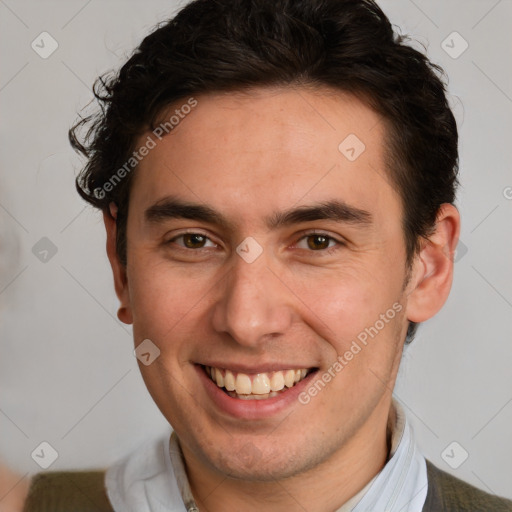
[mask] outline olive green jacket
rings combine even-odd
[[[24,512],[114,512],[107,497],[104,485],[104,471],[91,471],[89,472],[50,472],[37,474],[33,479],[25,506]],[[512,512],[512,501],[486,493],[442,471],[427,461],[428,488],[426,500],[422,512]]]

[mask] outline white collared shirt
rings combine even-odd
[[[165,438],[145,444],[127,457],[107,470],[105,480],[108,495],[115,512],[198,512],[190,489],[177,436],[174,434]],[[413,437],[413,431],[400,404],[393,398],[393,405],[396,412],[396,418],[391,438],[391,448],[388,460],[384,467],[367,485],[335,512],[421,512],[426,498],[428,484],[425,459],[418,449]]]

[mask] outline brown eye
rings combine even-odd
[[[323,232],[311,232],[304,234],[296,244],[295,248],[304,250],[311,253],[316,252],[320,256],[330,254],[337,249],[341,248],[344,244],[343,242]]]
[[[182,235],[182,237],[184,246],[191,249],[196,249],[204,247],[207,240],[206,236],[196,233],[190,233]]]
[[[308,248],[313,250],[317,250],[328,249],[331,238],[323,235],[309,235],[305,238],[307,238],[307,242]]]
[[[217,244],[211,240],[211,238],[204,234],[199,232],[188,232],[177,236],[169,240],[166,244],[168,246],[172,249],[177,247],[181,249],[186,250],[213,249],[218,248]]]

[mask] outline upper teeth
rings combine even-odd
[[[249,374],[233,372],[229,370],[206,366],[206,372],[217,385],[219,388],[224,388],[228,391],[235,392],[240,395],[248,395],[252,394],[259,395],[263,395],[282,390],[284,387],[291,388],[296,383],[303,379],[308,373],[307,369],[292,369],[265,373]]]

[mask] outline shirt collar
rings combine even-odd
[[[428,483],[425,459],[419,450],[415,442],[412,428],[400,403],[394,397],[387,426],[392,428],[391,447],[387,462],[383,468],[365,488],[336,512],[362,512],[380,510],[388,512],[421,512],[426,498]]]

